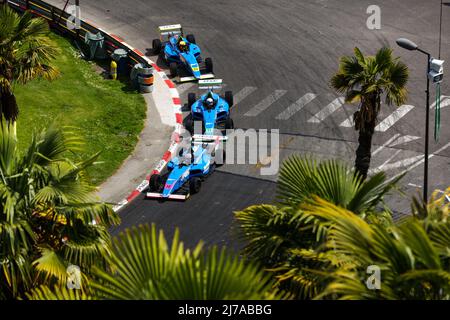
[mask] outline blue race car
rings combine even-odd
[[[167,165],[167,173],[162,175],[158,174],[154,174],[150,177],[149,186],[150,192],[146,193],[148,198],[185,200],[192,194],[198,193],[200,189],[202,181],[214,171],[216,166],[223,162],[223,160],[216,162],[216,153],[218,158],[223,156],[222,149],[218,146],[220,145],[217,141],[212,143],[207,143],[193,142],[191,150],[181,150],[179,155],[170,160]]]
[[[185,127],[191,134],[194,134],[194,139],[200,135],[211,136],[215,135],[216,130],[234,129],[234,124],[230,114],[230,110],[233,105],[233,95],[231,91],[226,91],[224,97],[212,91],[215,89],[221,89],[222,79],[214,79],[212,80],[199,80],[199,89],[204,89],[208,90],[206,94],[204,94],[197,100],[195,93],[188,93],[188,106],[191,112],[190,116],[186,118]],[[201,133],[194,127],[196,122],[201,122]]]
[[[159,54],[165,63],[169,65],[170,73],[172,77],[180,76],[179,82],[191,81],[203,79],[213,78],[213,66],[211,58],[206,58],[203,63],[201,56],[201,51],[196,43],[195,38],[191,33],[184,37],[182,28],[179,24],[177,25],[159,26],[160,39],[154,39],[152,45],[154,54]],[[182,66],[184,70],[189,75],[186,77],[181,77],[182,73],[178,66]]]

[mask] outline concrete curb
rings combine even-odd
[[[151,175],[160,173],[165,167],[172,156],[178,148],[180,133],[183,127],[182,123],[183,119],[181,108],[181,103],[178,91],[175,85],[161,69],[157,65],[157,64],[150,59],[144,56],[144,54],[127,43],[119,36],[109,33],[103,29],[99,28],[99,29],[108,34],[136,53],[148,62],[154,69],[156,74],[163,80],[172,100],[168,103],[172,105],[172,110],[171,114],[175,117],[175,128],[173,133],[171,136],[171,142],[169,148],[163,155],[161,159],[148,176],[124,199],[118,202],[112,209],[117,212],[140,195],[145,190],[148,188],[149,182]],[[167,108],[166,104],[162,108]],[[163,118],[164,115],[160,117]]]
[[[112,38],[128,49],[134,56],[138,56],[149,64],[154,68],[155,80],[154,91],[158,91],[162,89],[161,95],[156,94],[149,98],[149,94],[143,94],[147,104],[147,117],[145,125],[141,133],[141,138],[148,138],[142,136],[148,130],[149,118],[149,111],[153,106],[157,109],[162,125],[174,127],[174,130],[171,136],[169,148],[163,155],[161,159],[153,169],[150,174],[121,201],[114,201],[120,197],[118,196],[110,202],[117,203],[113,208],[114,211],[118,211],[137,197],[143,191],[148,187],[149,181],[151,175],[162,171],[171,157],[177,151],[179,140],[179,135],[183,127],[182,122],[181,102],[175,85],[159,67],[152,60],[148,58],[139,50],[133,47],[125,41],[123,37],[107,31],[105,27],[99,27],[100,23],[97,22],[98,18],[94,16],[90,19],[82,19],[83,22]],[[100,186],[99,196],[105,200],[105,198],[112,198],[110,194],[102,196],[100,191],[114,193],[114,194],[124,192],[115,186],[122,184],[124,180],[131,181],[136,179],[126,174],[135,167],[139,167],[136,163],[147,160],[144,149],[146,145],[139,141],[131,155],[124,161],[119,169]],[[39,2],[54,8],[58,8],[62,10],[67,1],[48,0]],[[162,138],[160,136],[156,139],[150,139],[157,143]],[[32,10],[32,13],[42,16],[39,12]],[[24,10],[22,3],[17,3],[16,6],[20,6]],[[37,6],[41,9],[49,11],[47,7],[47,9]],[[93,24],[91,20],[97,20]],[[139,169],[142,170],[141,164]]]

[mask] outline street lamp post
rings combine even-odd
[[[429,147],[429,121],[430,105],[429,100],[430,96],[429,89],[430,81],[428,75],[430,73],[431,65],[430,67],[431,58],[431,54],[421,49],[413,42],[404,38],[400,38],[395,41],[399,46],[405,49],[413,51],[416,50],[426,55],[427,55],[427,77],[426,100],[426,113],[425,136],[425,145],[424,172],[423,193],[423,197],[424,201],[428,201],[428,169]]]

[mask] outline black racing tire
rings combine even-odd
[[[207,58],[205,58],[205,68],[207,73],[213,73],[213,63],[211,58],[209,57]]]
[[[201,179],[198,177],[192,177],[191,179],[190,177],[189,183],[190,193],[193,194],[198,193],[200,191],[201,185]]]
[[[187,130],[192,136],[194,132],[194,121],[191,116],[190,118],[186,120],[185,127],[186,131]]]
[[[162,48],[162,44],[160,39],[153,39],[152,44],[152,46],[153,54],[156,55],[160,54]]]
[[[187,41],[193,44],[196,44],[196,42],[195,38],[193,34],[188,34],[186,37]]]
[[[196,94],[194,93],[188,93],[188,107],[191,108],[191,106],[195,103],[197,99],[196,98]]]
[[[161,175],[157,174],[154,174],[150,177],[149,186],[150,191],[154,192],[158,192],[161,190],[162,186],[162,179]]]
[[[234,102],[233,95],[232,91],[226,91],[225,94],[225,100],[227,103],[230,109],[232,107]]]
[[[178,64],[175,62],[171,62],[169,66],[170,71],[170,75],[173,77],[176,77],[178,74]]]
[[[234,122],[233,120],[229,115],[225,121],[225,129],[234,129]]]

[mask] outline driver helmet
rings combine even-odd
[[[205,102],[204,102],[206,107],[209,109],[212,109],[213,108],[215,103],[214,100],[213,96],[211,92],[210,91],[206,97]]]
[[[185,41],[183,40],[179,42],[179,46],[180,50],[185,51],[187,49],[187,45]]]

